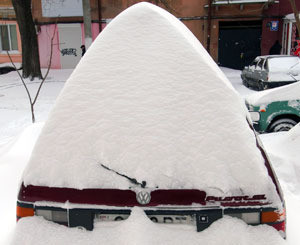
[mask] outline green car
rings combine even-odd
[[[300,120],[300,82],[260,92],[252,94],[246,98],[246,104],[251,116],[255,130],[258,132],[263,133],[285,131],[287,131],[297,124]]]

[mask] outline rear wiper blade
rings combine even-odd
[[[142,181],[141,183],[139,182],[134,178],[132,178],[124,174],[122,174],[108,167],[101,163],[99,164],[105,169],[113,172],[120,176],[124,177],[130,181],[132,183],[136,185],[139,185],[143,188],[147,187],[146,186],[146,181]]]

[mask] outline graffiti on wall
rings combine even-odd
[[[77,54],[77,50],[74,48],[65,48],[61,50],[61,54],[64,56],[65,55],[74,55],[76,58]]]

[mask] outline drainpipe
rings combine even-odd
[[[207,22],[208,20],[207,33],[207,48],[206,48],[208,53],[210,54],[210,49],[211,33],[211,25],[212,9],[212,1],[214,0],[209,0],[208,13],[208,17]]]
[[[83,15],[84,23],[85,41],[85,45],[86,49],[88,49],[92,42],[91,22],[91,15],[90,0],[84,0],[82,1],[83,7]]]
[[[103,31],[102,30],[102,15],[101,8],[102,4],[101,6],[101,0],[98,0],[98,12],[99,26],[99,32]]]

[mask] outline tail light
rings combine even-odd
[[[281,232],[282,236],[285,237],[285,218],[286,220],[285,210],[284,210],[281,212],[280,213],[277,209],[276,211],[272,211],[264,212],[261,213],[261,223],[263,224],[267,224],[273,227],[280,232]]]
[[[255,210],[251,211],[248,209],[241,210],[235,209],[236,210],[229,209],[224,212],[224,214],[234,217],[242,219],[245,223],[252,225],[265,224],[267,224],[273,227],[280,232],[283,237],[285,237],[285,211],[271,210]]]
[[[18,203],[17,206],[16,215],[17,213],[17,221],[21,218],[25,217],[34,216],[34,210],[33,205],[27,205],[22,204],[22,205]]]
[[[261,217],[261,223],[273,223],[285,220],[285,212],[279,213],[281,212],[275,211],[270,211],[266,212],[262,212]]]

